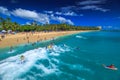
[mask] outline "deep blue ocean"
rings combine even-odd
[[[55,40],[51,40],[43,42],[38,42],[33,47],[31,42],[31,44],[25,44],[17,46],[11,51],[10,52],[9,48],[0,49],[0,80],[120,80],[120,32],[106,31],[96,31],[94,32],[84,32],[77,34],[56,38]],[[102,64],[108,65],[113,64],[119,69],[117,70],[113,70],[107,69],[102,66]],[[20,58],[21,54],[25,56],[25,61],[21,64]],[[54,43],[54,44],[51,49],[45,47],[52,43]]]

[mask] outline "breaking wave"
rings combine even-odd
[[[2,80],[9,80],[9,79],[13,80],[21,78],[23,75],[29,73],[29,71],[30,71],[34,68],[35,68],[39,71],[39,75],[42,76],[43,76],[57,72],[59,72],[59,69],[56,64],[60,63],[58,62],[60,61],[55,58],[55,57],[60,55],[60,53],[62,53],[66,51],[70,51],[70,49],[66,46],[63,47],[54,45],[52,49],[53,50],[48,49],[44,47],[45,48],[40,48],[32,50],[26,51],[26,52],[19,55],[18,55],[11,57],[8,58],[4,60],[0,61],[0,70],[1,68],[0,74],[0,78],[2,78]],[[21,63],[20,56],[23,55],[25,56],[25,62],[23,63]],[[27,76],[30,77],[32,78],[32,76]],[[23,80],[25,78],[24,76]]]
[[[84,39],[88,39],[85,37],[77,35],[76,38]]]

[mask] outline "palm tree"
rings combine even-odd
[[[1,17],[0,18],[0,22],[2,23],[4,19]]]
[[[7,23],[10,23],[11,22],[11,18],[7,17],[6,19]]]
[[[1,16],[0,18],[0,22],[1,28],[3,26],[3,22],[4,20]]]
[[[12,27],[12,30],[15,31],[19,29],[19,24],[16,22],[14,22],[11,27]]]

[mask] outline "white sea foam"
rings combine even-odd
[[[35,77],[29,75],[27,76],[29,79],[29,80],[37,80],[35,78]],[[27,78],[23,80],[28,80]]]
[[[85,39],[86,39],[88,38],[78,35],[77,34],[76,38]]]
[[[24,53],[22,54],[25,56],[26,60],[26,62],[21,64],[20,62],[21,62],[19,58],[20,55],[19,55],[12,57],[9,58],[5,60],[6,61],[2,64],[0,64],[0,70],[1,68],[0,75],[2,75],[3,80],[9,80],[9,79],[13,80],[17,77],[18,77],[22,74],[26,73],[32,66],[33,65],[34,65],[37,59],[42,58],[46,58],[45,54],[46,55],[47,54],[42,53],[45,51],[43,50],[41,50],[41,55],[38,51],[40,49],[36,50],[31,50]],[[41,56],[38,55],[40,54]]]
[[[52,52],[49,54],[52,56],[59,56],[61,54]]]
[[[38,65],[36,65],[37,69],[39,69],[43,71],[43,73],[41,73],[41,76],[45,76],[49,74],[51,74],[59,70],[55,67],[55,66],[51,68],[47,67],[46,67],[42,64]]]
[[[81,76],[76,76],[72,74],[67,72],[62,72],[65,74],[69,76],[69,77],[73,77],[75,79],[76,78],[78,80],[84,80],[86,79],[79,77]],[[67,80],[68,80],[68,78],[64,79]]]
[[[50,59],[57,63],[59,63],[59,60],[58,60],[54,58]]]
[[[73,64],[75,65],[71,65],[70,68],[76,70],[74,69],[81,71],[83,71],[81,70],[90,72],[92,71],[90,69],[83,66],[84,65],[77,64]]]
[[[80,71],[89,72],[91,74],[95,73],[89,68],[86,68],[85,66],[78,64],[70,64],[62,62],[60,63],[69,67],[69,69],[74,70]]]
[[[28,51],[26,51],[26,52],[19,55],[18,55],[11,57],[8,58],[2,61],[0,61],[0,76],[2,76],[2,80],[14,80],[19,79],[19,77],[25,74],[30,71],[30,70],[32,67],[36,67],[38,70],[42,70],[44,72],[39,75],[44,76],[52,73],[54,73],[58,71],[59,71],[59,70],[56,64],[52,62],[53,59],[56,63],[60,62],[58,60],[54,58],[54,56],[59,56],[60,54],[61,53],[69,50],[68,48],[66,49],[61,48],[63,47],[57,46],[53,46],[53,48],[52,52],[48,53],[47,49],[45,48],[40,48]],[[48,60],[49,62],[49,66],[46,67],[43,63],[37,64],[35,63],[39,60]],[[23,63],[21,63],[20,58],[21,55],[24,55],[25,57],[25,62]],[[53,58],[50,58],[49,55],[52,56],[53,56]],[[31,76],[28,77],[31,78]]]

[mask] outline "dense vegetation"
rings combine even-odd
[[[12,22],[10,18],[3,19],[5,18],[0,17],[0,30],[10,30],[22,32],[25,31],[65,31],[70,30],[68,31],[73,30],[98,30],[101,28],[97,27],[92,27],[78,26],[69,25],[64,23],[62,24],[52,24],[38,25],[35,23],[36,24],[26,25],[21,25],[16,22]]]

